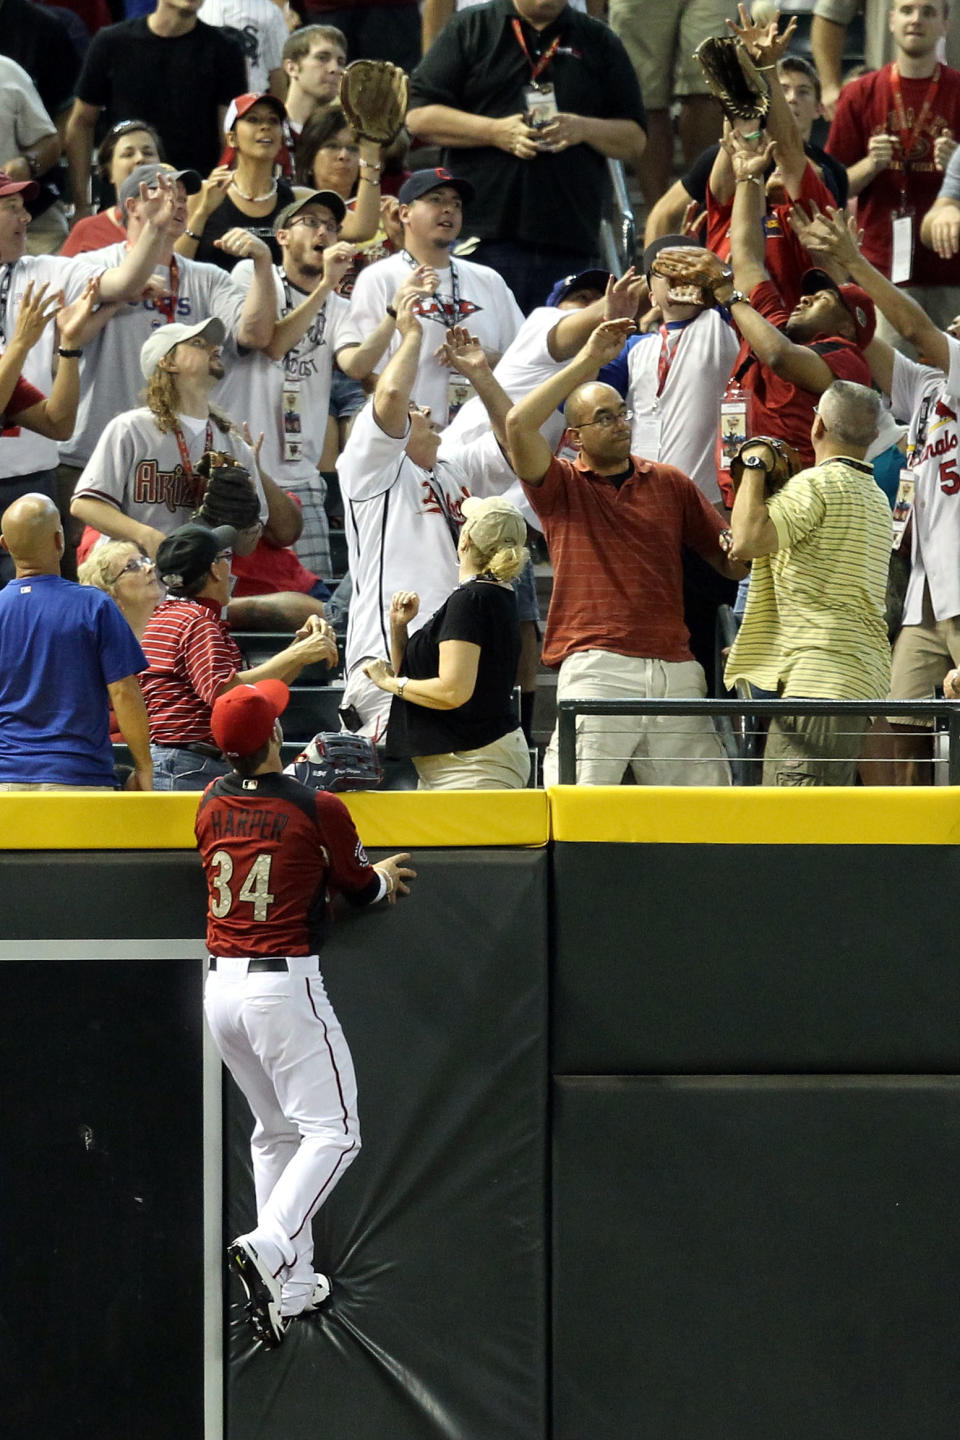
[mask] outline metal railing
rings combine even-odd
[[[635,262],[637,242],[635,218],[629,197],[624,168],[620,161],[608,159],[607,166],[611,184],[610,212],[601,218],[599,237],[603,262],[607,269],[619,276]]]
[[[905,725],[917,722],[932,722],[931,731],[945,730],[948,744],[947,781],[948,785],[960,785],[960,702],[942,700],[892,701],[848,701],[808,699],[653,700],[649,699],[621,700],[580,699],[572,698],[558,701],[558,779],[561,784],[576,784],[576,721],[578,716],[645,716],[708,717],[727,721],[727,734],[720,737],[736,747],[733,760],[757,761],[744,737],[757,733],[748,729],[748,722],[776,716],[820,715],[870,717],[882,716]],[[742,723],[739,737],[731,724],[736,719]],[[629,756],[624,756],[624,767],[629,763]]]

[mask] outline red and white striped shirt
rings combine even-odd
[[[170,598],[157,608],[147,625],[142,643],[150,668],[139,677],[148,715],[151,742],[159,745],[178,746],[200,743],[215,745],[210,726],[211,706],[223,687],[243,666],[243,657],[221,616],[220,603],[204,598]]]

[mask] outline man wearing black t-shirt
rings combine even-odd
[[[135,115],[153,124],[163,140],[167,159],[177,169],[195,168],[205,175],[217,165],[223,142],[222,124],[227,104],[247,89],[246,64],[240,43],[227,31],[203,24],[196,16],[204,0],[157,0],[156,9],[149,15],[106,27],[95,36],[85,57],[68,126],[66,145],[76,220],[90,213],[90,161],[96,128],[101,119],[106,126]]]
[[[466,233],[482,237],[471,258],[497,269],[528,313],[564,274],[581,272],[596,262],[599,224],[607,191],[607,157],[633,162],[643,153],[645,115],[636,76],[622,43],[605,25],[559,0],[497,0],[454,14],[412,76],[407,124],[411,133],[445,147],[443,165],[471,182],[475,197],[466,209]]]

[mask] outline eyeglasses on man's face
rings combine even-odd
[[[623,407],[615,412],[601,411],[591,420],[572,427],[576,429],[588,428],[593,425],[606,430],[616,425],[632,422],[634,412],[630,409]]]

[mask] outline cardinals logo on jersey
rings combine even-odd
[[[948,421],[956,422],[958,417],[956,412],[947,406],[942,399],[937,399],[935,407],[935,415]]]
[[[422,297],[416,308],[418,314],[424,319],[433,321],[446,329],[460,324],[466,317],[476,313],[483,308],[460,296],[456,305],[436,295]]]

